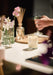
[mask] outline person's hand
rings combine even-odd
[[[35,19],[35,24],[38,29],[39,30],[45,29],[44,28],[49,26],[49,19],[51,19],[46,16],[44,14],[41,19]]]
[[[49,21],[47,20],[40,19],[36,19],[35,21],[36,27],[37,27],[39,31],[40,30],[44,29],[44,28],[49,26]]]
[[[47,20],[51,19],[45,15],[44,15],[40,18],[43,19],[49,19]]]

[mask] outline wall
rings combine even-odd
[[[20,6],[24,8],[26,8],[26,10],[23,21],[23,26],[25,27],[25,31],[26,33],[30,33],[36,31],[35,27],[34,26],[34,18],[33,20],[34,16],[38,16],[37,15],[39,16],[46,15],[50,17],[52,17],[53,13],[52,11],[53,9],[52,10],[50,0],[1,0],[0,3],[0,8],[1,12],[0,10],[0,15],[3,15],[4,14],[8,16],[12,19],[14,19],[14,16],[13,18],[12,13],[15,7]],[[17,21],[15,24],[15,35],[16,33],[16,28],[18,25]]]
[[[33,9],[34,10],[30,10],[33,11],[32,15],[28,20],[27,18],[26,29],[26,33],[32,33],[36,31],[37,30],[35,26],[34,21],[32,18],[33,17],[34,19],[34,16],[38,16],[47,15],[49,17],[53,17],[52,15],[53,15],[52,11],[51,2],[50,0],[33,0],[33,7],[32,5]],[[48,27],[44,29],[40,32],[43,32],[45,34],[49,28],[50,29],[52,30],[53,27]]]
[[[34,0],[34,4],[33,8],[34,8],[33,12],[33,16],[39,15],[38,16],[46,15],[50,17],[51,17],[50,13],[51,3],[50,5],[50,0]]]

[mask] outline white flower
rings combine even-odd
[[[14,19],[12,22],[11,19],[8,18],[10,17],[6,18],[3,24],[4,31],[5,29],[9,30],[9,28],[13,28],[14,26]]]
[[[13,28],[14,26],[14,22],[15,24],[14,19],[11,23],[10,21],[10,28]]]

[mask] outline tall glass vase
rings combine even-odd
[[[9,30],[5,29],[4,31],[3,29],[3,44],[5,47],[6,48],[11,48],[13,43],[14,43],[14,28],[9,28]]]

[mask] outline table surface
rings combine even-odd
[[[25,48],[28,48],[28,44],[24,44],[18,43],[15,42],[12,46],[12,48],[4,49],[5,53],[4,51],[5,55],[5,60],[9,62],[15,63],[16,64],[20,64],[25,67],[35,70],[45,73],[50,74],[53,72],[53,69],[48,67],[43,66],[36,64],[30,63],[26,61],[24,61],[28,58],[40,55],[43,53],[47,52],[47,45],[45,44],[46,45],[42,44],[38,44],[38,48],[34,50],[28,51],[24,51]]]

